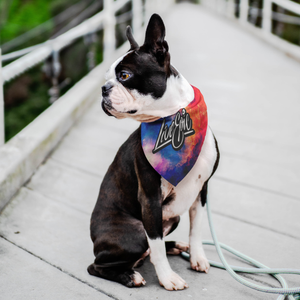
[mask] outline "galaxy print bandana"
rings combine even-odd
[[[164,178],[175,187],[188,173],[193,167],[200,153],[205,137],[207,129],[207,108],[203,96],[199,90],[193,86],[195,98],[187,107],[181,109],[175,114],[158,120],[154,122],[146,123],[141,123],[141,137],[142,147],[146,157],[154,169]]]

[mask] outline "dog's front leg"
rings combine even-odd
[[[181,290],[188,287],[187,283],[178,275],[172,270],[169,264],[166,253],[165,242],[163,237],[162,214],[162,195],[160,185],[160,176],[155,172],[143,165],[143,160],[139,160],[136,165],[137,173],[140,174],[138,182],[138,198],[141,205],[142,213],[142,219],[150,250],[150,259],[155,268],[160,283],[166,290]]]
[[[190,254],[190,260],[191,268],[197,271],[203,271],[208,273],[210,266],[205,254],[202,243],[201,233],[202,229],[202,222],[204,211],[204,203],[206,202],[207,186],[207,182],[191,207],[189,211],[190,223],[190,229],[189,242],[190,246],[189,250]]]
[[[162,212],[161,203],[157,197],[143,195],[142,196],[140,192],[140,196],[142,201],[142,215],[144,226],[146,233],[150,250],[150,259],[155,269],[160,285],[166,289],[170,291],[175,290],[182,290],[188,287],[187,283],[177,274],[171,269],[169,262],[167,258],[165,243],[163,236],[162,223]]]
[[[170,290],[181,290],[189,287],[188,286],[187,283],[177,274],[172,270],[169,264],[166,254],[165,243],[163,238],[152,239],[147,236],[150,250],[150,259],[155,268],[159,281],[160,285],[162,285],[165,289]]]

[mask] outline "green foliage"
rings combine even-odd
[[[6,141],[11,138],[31,122],[48,107],[50,107],[48,91],[52,84],[50,78],[46,78],[45,74],[41,70],[41,64],[40,64],[8,83],[4,84],[5,116],[5,129]],[[43,33],[31,39],[20,46],[22,48],[47,40],[55,29],[53,23],[49,20],[80,0],[56,0],[52,1],[42,0],[0,0],[0,40],[2,44],[14,38],[43,23]],[[62,65],[62,71],[59,78],[59,83],[68,77],[72,83],[68,85],[61,90],[61,95],[63,94],[85,75],[88,73],[87,62],[87,53],[89,46],[85,45],[84,40],[80,38],[70,46],[64,49],[60,53],[60,61]],[[103,32],[101,31],[97,34],[98,39],[94,46],[97,50],[96,59],[97,64],[102,61],[102,40]],[[14,46],[9,52],[17,49]],[[76,66],[73,65],[76,61]]]
[[[28,96],[26,101],[17,104],[12,106],[5,106],[5,135],[6,141],[13,137],[17,133],[20,131],[31,122],[40,114],[47,108],[50,106],[49,101],[48,90],[50,87],[49,83],[45,82],[42,77],[41,69],[41,64],[34,68],[27,72],[26,76],[30,77],[31,82],[28,88]],[[4,94],[13,83],[12,82],[4,86]]]
[[[1,42],[2,44],[10,40],[35,27],[51,18],[51,1],[39,0],[2,0],[1,3],[1,35]]]

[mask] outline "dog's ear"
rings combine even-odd
[[[159,63],[163,63],[165,59],[168,54],[168,50],[169,48],[167,42],[164,40],[165,36],[165,27],[162,18],[157,14],[153,14],[150,19],[146,30],[146,34],[144,43],[144,47],[149,51],[151,52],[156,56]]]
[[[132,34],[132,31],[130,26],[127,26],[126,30],[126,34],[127,38],[130,43],[131,48],[129,49],[131,50],[135,50],[139,48],[139,46],[137,42],[135,40]]]

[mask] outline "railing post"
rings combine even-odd
[[[133,33],[135,34],[138,32],[142,25],[142,4],[141,0],[132,0],[132,6],[133,16],[132,21]]]
[[[157,1],[155,0],[146,0],[146,21],[147,23],[153,13],[156,12],[156,13],[158,12],[156,8],[157,7],[156,4]]]
[[[0,50],[0,146],[2,146],[4,144],[5,140],[5,134],[4,127],[5,129],[4,118],[4,99],[3,88],[2,71],[2,64],[1,51],[1,47]]]
[[[155,13],[161,13],[166,12],[169,7],[175,3],[175,0],[163,0],[165,1],[159,0],[146,0],[146,20],[149,20],[152,14]]]
[[[241,0],[240,3],[240,10],[239,19],[242,24],[248,23],[247,22],[248,18],[249,2],[248,0]]]
[[[227,3],[226,9],[226,13],[227,17],[232,18],[235,16],[235,1],[233,0],[228,0]]]
[[[116,43],[115,42],[115,25],[116,21],[115,17],[115,13],[113,9],[113,5],[114,1],[112,0],[104,0],[104,6],[103,11],[105,12],[104,25],[104,39],[103,48],[104,46],[103,53],[103,60],[109,60],[109,59],[114,52]]]
[[[49,102],[52,104],[59,98],[60,94],[60,88],[58,79],[61,71],[61,66],[59,56],[59,52],[58,50],[54,50],[52,54],[51,76],[52,83],[52,87],[48,90],[50,97]]]
[[[227,2],[226,0],[217,0],[217,7],[216,11],[222,15],[226,14],[226,10]]]
[[[216,12],[218,12],[218,7],[219,1],[217,0],[212,1],[214,2],[213,6],[213,10]]]
[[[264,33],[269,34],[271,33],[272,27],[272,1],[270,0],[264,0],[263,3],[263,15],[262,28],[264,32]]]

